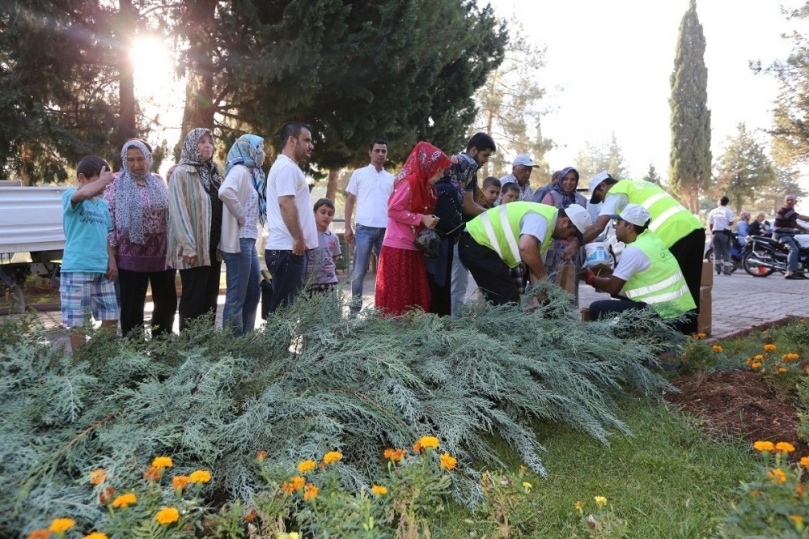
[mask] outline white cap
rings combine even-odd
[[[535,167],[539,165],[535,164],[530,156],[526,154],[522,154],[517,156],[513,162],[513,166],[520,166]]]
[[[618,217],[623,220],[638,226],[646,226],[646,225],[650,219],[650,215],[644,206],[629,203],[623,210]]]
[[[590,214],[583,206],[576,204],[572,204],[564,209],[566,215],[578,230],[577,236],[582,235],[592,224],[592,220]],[[581,243],[581,238],[579,238],[579,239]]]
[[[590,179],[588,187],[591,196],[590,201],[591,204],[596,204],[600,201],[594,199],[594,192],[601,183],[607,180],[611,180],[611,183],[615,183],[618,181],[605,171],[597,174]]]

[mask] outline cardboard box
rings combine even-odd
[[[701,287],[712,287],[714,278],[714,268],[712,263],[708,261],[703,261],[702,271],[701,278]]]
[[[590,317],[589,308],[582,308],[581,311],[581,321],[583,322],[587,322],[591,320]]]
[[[698,320],[698,332],[710,335],[712,330],[712,286],[704,286],[700,288],[700,310]]]

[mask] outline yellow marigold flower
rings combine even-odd
[[[49,527],[49,531],[56,533],[61,533],[65,532],[76,525],[76,523],[73,519],[67,518],[57,518],[52,521]]]
[[[422,436],[416,443],[413,447],[414,451],[419,452],[423,449],[429,448],[436,449],[439,447],[439,441],[437,437],[431,436]]]
[[[796,526],[802,526],[804,523],[804,518],[799,515],[792,514],[789,518],[794,522]]]
[[[795,451],[795,447],[790,443],[786,442],[779,442],[775,445],[775,449],[779,451],[784,452],[790,453]]]
[[[378,485],[372,485],[371,490],[375,495],[380,496],[384,495],[388,493],[388,489],[386,487]]]
[[[83,539],[108,539],[108,537],[106,534],[98,532],[93,532],[89,534],[84,536]]]
[[[757,441],[753,444],[753,448],[761,452],[774,451],[775,446],[772,442],[768,441]]]
[[[178,490],[183,491],[187,486],[190,480],[188,476],[183,475],[179,475],[172,478],[172,482],[173,490],[177,491]]]
[[[342,454],[338,451],[332,451],[325,454],[323,458],[323,462],[327,465],[342,459]]]
[[[288,534],[282,534],[278,536],[278,539],[300,539],[300,535],[296,532],[291,532]]]
[[[723,352],[723,347],[720,345],[713,345],[712,348],[713,351],[717,353],[719,353]]]
[[[156,514],[155,519],[159,524],[166,525],[171,524],[179,520],[179,512],[177,508],[171,507],[166,507],[168,508],[163,508]]]
[[[597,505],[601,507],[605,506],[607,503],[607,498],[602,496],[595,496],[594,499]]]
[[[160,457],[155,457],[151,465],[156,468],[168,468],[173,466],[173,462],[171,457],[159,456]]]
[[[809,468],[809,456],[805,456],[800,459],[799,463],[802,467]]]
[[[125,508],[137,502],[136,494],[132,493],[127,493],[116,497],[112,504],[113,508]]]
[[[523,482],[522,485],[526,492],[527,492],[532,489],[532,484],[529,482]]]
[[[406,454],[406,450],[397,448],[398,449],[389,448],[384,450],[384,457],[389,460],[400,461],[403,459]]]
[[[282,486],[283,491],[288,494],[293,494],[304,487],[306,481],[303,477],[299,476],[293,476],[289,481],[285,481]]]
[[[784,373],[787,372],[787,368],[783,367],[779,367],[778,370],[780,373]]]
[[[50,531],[47,529],[39,529],[31,532],[27,537],[27,539],[47,539],[50,535]]]
[[[202,483],[206,483],[210,482],[211,478],[211,473],[206,470],[196,470],[190,474],[189,478],[189,482],[195,484]]]
[[[701,332],[697,334],[697,336],[699,339],[703,339],[707,337],[706,333]]]
[[[440,457],[440,467],[449,470],[453,470],[457,463],[457,459],[447,454],[442,454]]]
[[[765,344],[764,346],[764,350],[769,352],[774,351],[777,349],[776,345],[772,344]]]
[[[316,498],[318,495],[319,490],[318,487],[310,483],[305,486],[304,493],[304,500],[310,500]]]
[[[102,483],[105,479],[108,470],[102,469],[96,469],[90,473],[90,482],[94,485],[98,485]]]
[[[773,482],[782,484],[786,482],[787,479],[785,474],[781,468],[777,468],[768,472],[768,476],[770,477]]]
[[[763,355],[761,354],[756,354],[758,355],[754,356],[754,359],[758,361],[762,361],[765,359]]]
[[[268,454],[266,450],[261,450],[256,453],[256,460],[260,462],[263,462],[266,458]]]
[[[575,504],[575,509],[579,512],[581,513],[583,510],[584,506],[583,502],[579,501],[578,500]]]
[[[316,469],[316,464],[314,460],[305,460],[300,462],[298,466],[298,471],[301,473],[306,473],[312,471]]]

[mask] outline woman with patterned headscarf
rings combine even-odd
[[[118,279],[120,287],[121,329],[124,336],[144,324],[144,306],[147,288],[151,287],[154,309],[151,323],[152,337],[172,332],[177,302],[173,269],[168,268],[166,261],[168,237],[168,198],[166,186],[161,177],[150,173],[152,157],[150,146],[139,140],[129,140],[123,146],[121,152],[122,170],[105,192],[104,196],[109,206],[114,229],[108,234],[108,240],[114,251],[119,270]]]
[[[220,249],[226,264],[227,290],[223,318],[223,327],[231,329],[235,335],[242,335],[254,329],[260,294],[260,268],[256,247],[260,222],[263,226],[266,219],[265,176],[261,168],[265,160],[264,141],[262,137],[248,134],[240,137],[235,143],[228,154],[224,181],[219,189],[219,197],[224,204]]]
[[[435,227],[439,219],[433,214],[437,199],[436,183],[452,163],[445,153],[427,142],[420,142],[414,148],[394,182],[394,190],[388,201],[388,222],[380,258],[375,296],[376,307],[388,315],[397,316],[415,307],[427,311],[430,307],[430,291],[423,254],[413,244],[421,229]]]
[[[186,135],[181,152],[181,158],[169,184],[169,210],[170,216],[169,241],[167,259],[170,266],[180,270],[182,285],[182,293],[179,306],[180,330],[184,330],[192,319],[216,310],[221,266],[218,251],[222,227],[223,205],[217,194],[223,180],[218,168],[212,159],[214,148],[211,130],[204,128],[195,128]]]

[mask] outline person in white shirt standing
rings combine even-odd
[[[719,206],[708,213],[708,227],[712,234],[712,243],[715,268],[717,275],[723,274],[730,275],[732,266],[731,254],[732,246],[732,234],[731,227],[734,221],[734,214],[727,206],[729,199],[727,196],[722,196],[719,200]]]
[[[309,159],[314,148],[310,126],[299,122],[286,122],[281,129],[282,151],[270,169],[266,190],[268,238],[265,248],[265,261],[272,278],[272,296],[268,312],[273,313],[279,306],[288,306],[293,302],[303,287],[307,264],[306,251],[318,247],[318,235],[310,200],[309,186],[299,164]]]
[[[394,176],[383,168],[387,157],[387,143],[383,140],[377,139],[369,147],[370,165],[354,171],[347,187],[347,195],[345,205],[345,239],[348,244],[354,243],[354,255],[351,281],[352,293],[351,312],[356,313],[360,311],[362,304],[363,283],[367,272],[372,248],[379,259],[388,220],[387,203],[393,189]],[[356,232],[352,226],[352,220],[355,205],[357,205]]]

